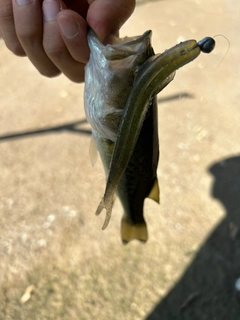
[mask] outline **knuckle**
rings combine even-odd
[[[68,76],[70,75],[67,76],[72,82],[77,83],[83,83],[84,81],[84,76],[83,75],[75,76]]]
[[[62,73],[61,72],[60,70],[49,70],[43,69],[45,70],[38,70],[41,75],[48,78],[53,78],[58,76]]]
[[[48,78],[52,78],[57,76],[61,74],[61,72],[57,67],[57,66],[50,61],[47,60],[43,61],[39,64],[34,64],[36,68],[41,75],[46,77]]]
[[[28,45],[32,45],[39,41],[39,40],[41,33],[41,29],[38,24],[34,24],[36,25],[25,26],[27,25],[21,25],[16,28],[16,32],[18,39],[22,40],[20,41],[27,44]]]
[[[34,30],[28,29],[22,29],[20,30],[16,30],[16,32],[18,39],[19,39],[24,42],[28,42],[32,43],[36,37],[36,34],[35,36]]]
[[[23,57],[21,56],[26,56],[26,55],[20,43],[16,42],[12,42],[9,44],[10,43],[6,43],[7,48],[14,54],[17,56]]]
[[[57,60],[61,59],[61,57],[63,53],[63,47],[61,46],[54,46],[43,44],[44,49],[46,53],[50,58],[56,60],[57,58]]]
[[[69,70],[68,70],[64,72],[65,76],[71,80],[71,81],[76,83],[80,83],[84,82],[85,75],[84,74],[84,69],[82,66],[80,69],[77,67],[76,66],[74,70],[72,69],[71,71],[73,72],[69,72]]]
[[[12,5],[11,1],[9,4],[9,0],[6,4],[6,1],[0,1],[0,22],[4,22],[3,23],[8,20],[13,18],[13,14]]]

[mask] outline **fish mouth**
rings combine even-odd
[[[146,47],[150,47],[149,45],[151,40],[152,34],[152,32],[153,31],[149,30],[145,32],[141,36],[137,36],[129,38],[116,38],[115,36],[113,41],[117,41],[116,44],[108,44],[105,48],[105,56],[107,60],[121,60],[129,57],[130,56],[135,55],[138,51],[138,53],[142,51],[141,47],[145,49]],[[126,39],[128,39],[131,41],[126,42]]]
[[[90,29],[88,35],[88,40],[91,51],[97,48],[99,52],[101,51],[106,60],[112,61],[117,60],[121,60],[125,59],[134,55],[144,53],[146,56],[146,48],[149,48],[149,50],[152,50],[150,43],[151,43],[152,31],[148,30],[139,36],[129,37],[120,38],[115,36],[110,36],[110,44],[104,45],[100,42],[92,29]]]

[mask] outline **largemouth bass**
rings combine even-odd
[[[159,203],[159,187],[156,173],[159,157],[159,151],[157,109],[156,95],[173,80],[176,70],[196,58],[201,51],[210,52],[214,46],[211,38],[205,38],[198,43],[194,40],[185,41],[161,54],[155,55],[151,45],[151,31],[145,32],[142,36],[124,39],[113,37],[113,44],[105,46],[101,44],[92,30],[89,30],[88,39],[91,55],[85,70],[85,93],[84,97],[86,117],[92,128],[93,137],[101,157],[107,178],[107,182],[104,196],[99,205],[96,212],[97,216],[105,207],[107,215],[102,229],[107,227],[110,219],[115,193],[117,193],[124,209],[121,228],[122,243],[127,243],[134,238],[143,242],[147,241],[148,234],[143,212],[144,199],[148,197]]]

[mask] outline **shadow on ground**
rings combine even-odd
[[[47,134],[59,132],[68,132],[81,134],[86,135],[91,135],[91,131],[90,129],[80,128],[88,123],[86,119],[82,119],[77,121],[51,127],[47,127],[45,128],[19,132],[6,133],[6,134],[0,136],[0,142],[8,140],[29,137],[35,135]],[[187,99],[195,98],[193,97],[195,96],[190,93],[185,92],[181,92],[176,94],[167,96],[162,98],[158,98],[158,103],[162,103],[184,98]]]
[[[47,128],[33,130],[21,132],[8,133],[4,135],[0,136],[0,142],[2,141],[27,137],[30,136],[42,134],[46,134],[60,132],[66,132],[66,131],[74,133],[84,134],[89,135],[91,134],[91,130],[79,128],[79,126],[83,125],[87,123],[87,119],[85,119],[74,122],[68,123],[61,125],[50,127],[45,127]]]
[[[240,299],[235,287],[236,278],[240,278],[240,237],[239,232],[236,232],[240,225],[240,156],[236,156],[225,159],[210,166],[208,169],[215,179],[212,189],[212,196],[220,201],[226,209],[226,217],[222,220],[202,246],[191,265],[173,289],[168,294],[154,309],[147,317],[146,320],[154,320],[158,319],[171,320],[175,319],[190,320],[202,320],[209,319],[226,320],[236,320],[240,318]]]

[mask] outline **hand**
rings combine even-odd
[[[104,42],[109,35],[116,34],[124,23],[132,13],[135,7],[135,0],[67,0],[63,2],[60,0],[30,0],[0,0],[0,33],[10,51],[19,56],[27,56],[42,75],[49,77],[53,77],[63,72],[71,81],[80,82],[84,81],[84,69],[89,57],[89,49],[87,41],[87,27],[90,26],[95,32],[100,40]]]

